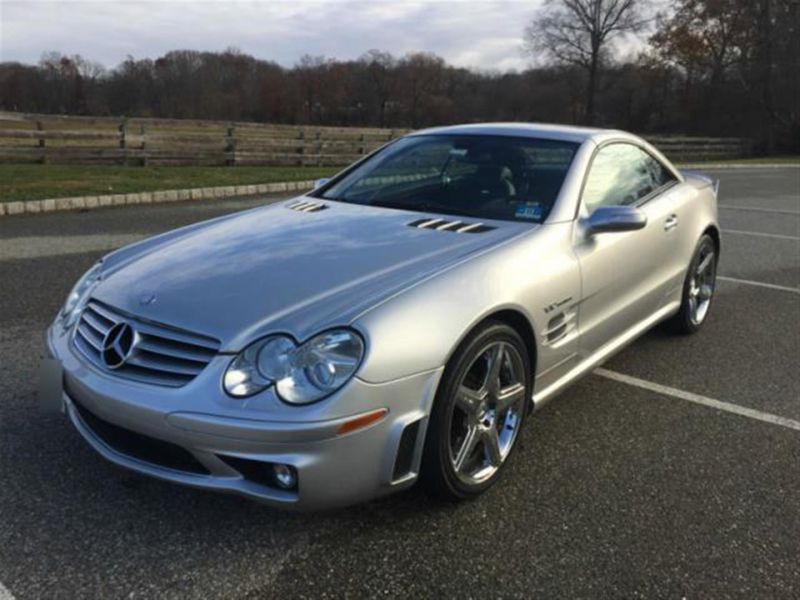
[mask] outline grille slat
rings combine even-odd
[[[103,318],[106,322],[110,324],[109,327],[120,320],[121,316],[115,314],[97,302],[90,302],[86,307],[90,312]]]
[[[145,368],[132,364],[126,364],[123,373],[121,368],[114,372],[128,379],[140,382],[168,387],[181,387],[195,378],[191,375],[183,375],[176,373],[171,373],[157,369]]]
[[[114,321],[106,316],[97,311],[97,309],[92,304],[86,306],[86,312],[94,319],[96,323],[105,328],[111,327],[114,323]]]
[[[211,355],[217,352],[219,345],[217,341],[207,337],[189,333],[186,333],[164,325],[156,325],[145,321],[137,320],[136,325],[137,332],[144,335],[157,338],[164,339],[177,344],[189,346],[193,348],[199,348]]]
[[[105,334],[104,332],[100,332],[92,328],[87,326],[82,322],[78,328],[78,332],[98,353],[102,348],[102,340]]]
[[[160,338],[147,334],[143,334],[138,347],[143,350],[176,358],[205,364],[212,358],[215,353],[213,350],[198,346],[190,346],[186,344],[180,344],[164,338]]]
[[[173,387],[182,386],[194,379],[218,353],[219,342],[209,337],[139,319],[121,312],[93,299],[85,308],[73,339],[74,345],[84,357],[97,367],[124,378],[151,384]],[[124,364],[112,370],[105,365],[102,352],[103,342],[110,329],[120,322],[128,322],[136,332],[131,352]]]
[[[101,320],[96,316],[88,310],[83,314],[83,321],[88,325],[101,336],[104,336],[111,324],[101,322]]]
[[[144,369],[166,373],[173,375],[194,377],[204,368],[204,364],[194,363],[194,367],[189,362],[176,359],[170,359],[162,355],[155,354],[137,349],[127,362],[127,364]]]
[[[100,359],[99,354],[99,350],[90,344],[82,334],[75,336],[74,341],[75,346],[87,357],[91,357],[92,362],[98,363]]]

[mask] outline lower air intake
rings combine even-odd
[[[406,426],[401,436],[395,461],[393,472],[393,480],[398,480],[407,475],[411,472],[419,427],[419,420]]]

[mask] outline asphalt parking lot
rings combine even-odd
[[[43,353],[43,332],[76,278],[107,250],[168,229],[263,202],[255,199],[0,218],[0,598],[83,597],[123,598],[197,596],[217,598],[326,597],[388,595],[484,597],[800,597],[800,169],[788,167],[708,171],[721,179],[722,261],[715,305],[704,332],[691,338],[672,337],[654,330],[534,415],[500,484],[476,501],[455,506],[434,502],[415,489],[391,498],[332,513],[302,515],[279,512],[241,499],[186,489],[123,472],[96,455],[61,416],[39,413],[35,397],[37,365]]]

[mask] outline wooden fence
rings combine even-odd
[[[346,165],[408,130],[394,129],[299,126],[254,123],[192,120],[39,115],[0,111],[0,162],[22,163],[151,165]],[[737,138],[700,138],[681,136],[646,136],[649,140],[676,162],[746,157],[751,150],[748,140]]]

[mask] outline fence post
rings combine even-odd
[[[299,162],[299,166],[306,166],[305,157],[305,129],[301,127],[299,130],[298,135],[299,145],[296,152],[300,155]]]
[[[123,118],[118,128],[120,133],[119,143],[119,147],[122,151],[121,156],[121,165],[127,165],[127,118]]]
[[[44,125],[41,120],[37,120],[36,123],[37,131],[42,132],[38,139],[38,147],[42,149],[40,159],[41,164],[46,164],[46,156],[44,132]]]
[[[362,132],[359,137],[359,140],[361,143],[359,147],[359,154],[363,155],[364,154],[366,153],[365,142],[365,134]]]
[[[321,167],[322,161],[321,155],[322,151],[321,131],[317,129],[315,136],[316,144],[315,142],[316,165]]]
[[[226,133],[225,144],[226,160],[225,162],[226,166],[235,166],[236,162],[236,148],[235,127],[233,123],[228,123]]]
[[[147,150],[145,136],[146,132],[144,122],[140,126],[140,130],[141,142],[140,146],[141,154],[141,166],[146,167],[148,163]]]

